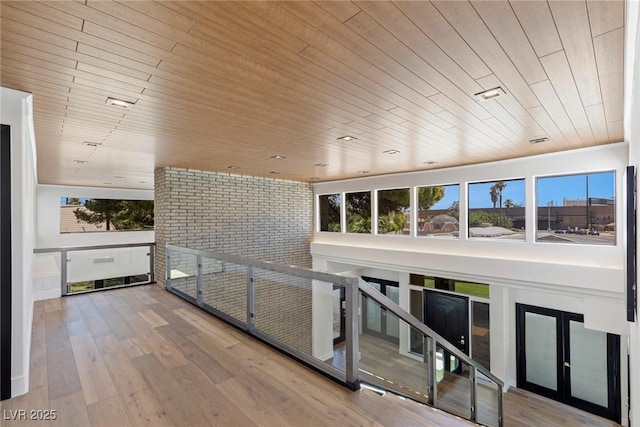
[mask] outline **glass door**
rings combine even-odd
[[[399,343],[399,321],[397,317],[389,313],[378,304],[366,297],[363,306],[363,333],[375,336],[394,343]],[[397,304],[399,304],[399,283],[392,281],[368,277],[362,277],[363,280],[367,282],[372,286]]]
[[[425,290],[423,294],[424,298],[424,323],[464,353],[469,355],[469,302],[468,297],[435,291],[429,291]],[[458,359],[442,348],[438,346],[437,351],[438,363],[436,364],[447,372],[459,372],[461,366]]]
[[[517,375],[518,387],[525,389],[595,414],[620,422],[620,376],[619,372],[620,358],[620,341],[619,336],[585,328],[582,315],[543,308],[517,304],[517,352],[518,356]]]
[[[619,351],[620,343],[619,336],[584,328],[582,316],[572,315],[566,315],[564,319],[564,332],[567,338],[564,343],[565,347],[565,360],[564,364],[565,382],[565,397],[567,402],[573,406],[620,422],[619,373],[619,366],[620,356]]]

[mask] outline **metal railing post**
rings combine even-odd
[[[152,283],[155,281],[155,246],[151,244],[148,246],[149,250],[149,271],[150,269],[149,278],[149,282]]]
[[[196,258],[196,301],[197,305],[202,306],[203,302],[203,297],[202,290],[203,282],[202,259],[202,255],[197,255]]]
[[[256,329],[255,326],[255,289],[254,274],[254,270],[252,266],[247,266],[246,270],[247,286],[247,330],[252,334],[254,334]]]
[[[165,286],[167,290],[171,290],[172,289],[171,278],[171,257],[170,255],[171,249],[167,247],[166,250],[166,279]]]
[[[477,405],[477,387],[476,374],[476,370],[474,366],[469,366],[469,375],[471,383],[470,392],[470,421],[475,422],[477,417],[476,409]]]
[[[61,295],[65,297],[68,293],[68,285],[67,281],[68,271],[68,254],[67,250],[63,249],[60,251],[61,255]]]
[[[437,391],[436,368],[436,340],[428,336],[426,340],[427,346],[426,350],[427,354],[428,384],[429,393],[428,394],[428,401],[429,405],[435,407],[437,399]]]
[[[346,381],[348,385],[354,389],[359,388],[359,306],[358,302],[359,294],[359,278],[354,278],[349,286],[345,290],[346,318],[346,325],[345,329],[346,339]]]

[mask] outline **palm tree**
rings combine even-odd
[[[493,208],[495,209],[498,199],[498,191],[496,187],[496,185],[495,185],[490,188],[490,194],[491,200],[493,204]]]
[[[499,200],[500,213],[501,215],[502,205],[502,193],[505,187],[506,187],[506,183],[503,181],[499,181],[493,186],[495,187],[498,194]]]

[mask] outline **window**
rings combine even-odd
[[[469,282],[452,279],[437,277],[425,276],[414,274],[410,274],[410,284],[417,286],[421,286],[432,289],[444,290],[460,294],[489,299],[490,295],[490,288],[488,284],[476,283]]]
[[[423,187],[417,187],[418,208],[417,213],[417,235],[429,237],[458,237],[459,225],[459,184],[454,185]]]
[[[469,227],[469,238],[490,238],[504,240],[525,240],[525,179],[505,180],[470,184],[468,193],[469,207],[468,221]]]
[[[371,192],[364,192],[346,193],[346,207],[347,233],[371,233]]]
[[[134,200],[102,199],[63,197],[60,200],[60,233],[72,233],[118,231],[152,230],[154,225],[154,200]]]
[[[615,211],[615,171],[607,172],[538,178],[536,182],[537,190],[537,225],[536,242],[582,244],[615,245],[616,222]]]
[[[410,191],[408,187],[403,189],[382,190],[378,190],[378,234],[385,234],[406,235],[410,235]]]
[[[320,231],[333,232],[341,232],[340,206],[341,202],[340,194],[332,194],[328,195],[319,195],[319,202],[320,226]]]

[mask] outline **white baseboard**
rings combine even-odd
[[[57,288],[53,288],[55,289],[41,290],[43,291],[33,292],[33,300],[36,301],[51,299],[60,298],[61,296],[61,289]]]
[[[317,356],[313,356],[323,361],[326,361],[334,357],[334,353],[332,352],[330,352],[323,355]]]
[[[29,384],[28,377],[24,375],[11,379],[11,399],[21,395],[26,394],[29,390]]]

